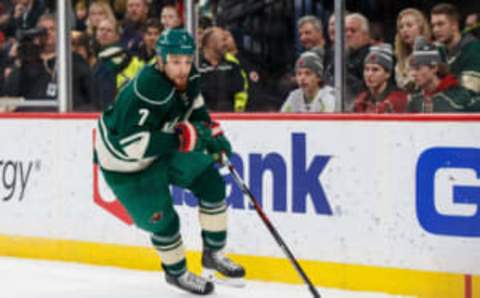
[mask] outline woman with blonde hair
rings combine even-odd
[[[417,9],[413,8],[406,8],[400,12],[397,18],[397,32],[395,38],[395,54],[397,61],[395,68],[395,76],[398,87],[405,90],[410,93],[416,89],[415,81],[409,73],[410,69],[409,61],[410,61],[413,50],[414,43],[417,36],[422,36],[431,41],[431,30],[428,21],[423,13]]]
[[[92,36],[94,36],[97,28],[102,20],[107,19],[115,19],[115,16],[113,12],[112,8],[108,3],[101,1],[91,2],[88,12],[87,29],[87,33]]]

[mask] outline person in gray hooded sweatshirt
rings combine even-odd
[[[315,52],[307,51],[302,54],[297,61],[295,69],[296,72],[295,77],[299,88],[292,91],[284,103],[281,108],[281,112],[326,113],[336,111],[336,102],[334,93],[334,89],[330,86],[325,85],[323,78],[323,72],[324,72],[322,60]]]

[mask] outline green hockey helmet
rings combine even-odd
[[[193,37],[184,29],[178,28],[180,29],[168,29],[163,32],[160,36],[156,43],[156,54],[161,57],[164,62],[166,59],[169,54],[184,55],[194,55],[195,51],[195,43]]]

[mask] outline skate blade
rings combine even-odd
[[[202,276],[208,280],[215,283],[216,284],[229,287],[241,288],[245,287],[246,284],[244,278],[229,278],[214,270],[208,269],[203,269],[202,272]]]

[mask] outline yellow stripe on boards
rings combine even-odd
[[[464,275],[458,274],[441,273],[413,270],[387,268],[368,266],[331,263],[312,261],[301,261],[300,264],[311,280],[313,284],[323,287],[372,292],[380,292],[424,298],[464,298]],[[247,267],[247,279],[271,281],[300,284],[304,283],[288,260],[272,258],[249,256],[231,256],[236,260]],[[480,298],[475,295],[471,298]]]
[[[11,236],[0,235],[0,255],[28,258],[78,262],[99,265],[108,265],[134,269],[151,270],[158,270],[160,266],[160,261],[158,255],[154,249],[144,247],[109,244],[95,243],[71,240],[55,240],[42,238]]]
[[[424,271],[376,267],[372,266],[354,265],[312,261],[299,261],[303,268],[315,286],[350,290],[387,293],[422,298],[465,298],[465,276],[461,274],[440,273]],[[56,240],[40,238],[0,235],[0,255],[7,256],[78,262],[99,265],[117,266],[131,269],[152,270],[161,270],[159,256],[153,248],[112,244],[107,244],[68,240]],[[289,261],[283,258],[237,255],[230,255],[233,259],[245,266],[247,270],[247,279],[299,284],[303,282]],[[200,272],[200,252],[188,252],[187,256],[190,270]],[[472,298],[480,298],[480,276],[473,276],[472,281]]]

